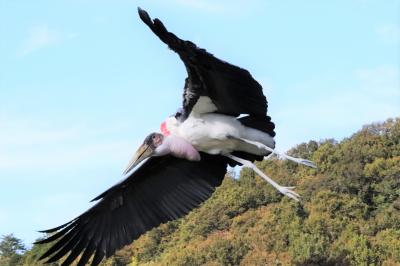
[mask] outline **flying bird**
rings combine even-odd
[[[270,157],[274,154],[315,168],[315,165],[310,161],[275,152],[274,130],[275,126],[267,114],[267,101],[261,86],[248,71],[219,59],[189,41],[185,41],[168,31],[159,19],[152,20],[144,10],[137,8],[140,18],[162,42],[179,55],[185,66],[187,73],[184,87],[182,108],[172,116],[168,117],[161,125],[159,133],[152,133],[146,137],[143,143],[129,162],[124,172],[125,179],[93,199],[97,203],[88,210],[74,219],[58,227],[40,232],[51,234],[46,239],[36,242],[40,244],[55,242],[39,259],[48,258],[48,263],[64,258],[62,265],[69,265],[78,258],[78,265],[84,265],[91,261],[91,265],[98,265],[104,257],[109,257],[119,249],[136,239],[147,231],[163,223],[180,218],[209,198],[222,181],[226,173],[227,165],[237,164],[252,168],[256,173],[285,195],[295,200],[299,200],[299,195],[293,191],[294,187],[287,187],[279,185],[256,167],[253,163]]]

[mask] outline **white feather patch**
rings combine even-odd
[[[210,98],[206,96],[200,96],[198,100],[194,106],[193,107],[191,114],[201,114],[214,112],[218,109],[217,108]]]

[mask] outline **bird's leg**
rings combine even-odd
[[[297,201],[299,201],[300,195],[295,192],[292,189],[296,188],[294,187],[287,187],[281,186],[278,184],[276,182],[266,175],[259,169],[250,161],[242,159],[231,154],[230,154],[225,155],[225,156],[237,162],[242,164],[244,167],[248,167],[250,168],[274,187],[280,192],[285,195]]]
[[[296,162],[296,163],[305,165],[313,168],[317,168],[317,166],[311,161],[306,159],[298,158],[293,157],[288,155],[284,153],[280,153],[273,149],[259,142],[249,140],[242,138],[240,138],[240,140],[256,146],[261,149],[267,150],[268,151],[272,153],[264,158],[267,159],[268,159],[274,154],[281,158],[290,160]]]
[[[274,154],[272,151],[270,154],[264,157],[264,160],[268,160],[271,159]]]

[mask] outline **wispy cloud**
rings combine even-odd
[[[400,44],[400,25],[396,24],[384,24],[375,28],[375,31],[380,38],[381,38],[383,42],[390,44],[396,44],[396,45]]]
[[[35,26],[29,29],[27,37],[23,41],[19,50],[18,53],[19,56],[25,56],[35,51],[54,45],[63,41],[77,37],[77,33],[63,33],[59,31],[50,28],[46,25],[41,25],[39,26]]]

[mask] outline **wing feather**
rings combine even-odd
[[[59,231],[38,243],[56,242],[40,259],[50,257],[46,262],[53,262],[66,257],[62,265],[69,265],[80,256],[78,265],[85,265],[93,255],[92,265],[98,265],[104,257],[109,257],[117,250],[137,239],[140,235],[162,223],[179,218],[188,213],[211,195],[216,187],[220,185],[226,172],[227,161],[223,156],[211,155],[201,153],[202,161],[194,162],[169,156],[151,158],[123,181],[104,192],[98,197],[98,201],[95,205],[75,219],[60,227],[56,227]]]
[[[204,49],[198,47],[192,42],[182,40],[172,33],[168,31],[159,19],[152,20],[146,11],[138,8],[139,15],[143,22],[158,36],[160,40],[167,44],[169,48],[178,53],[186,68],[188,76],[185,82],[183,97],[183,112],[180,118],[185,119],[193,110],[200,96],[206,96],[210,98],[217,109],[216,112],[238,117],[240,114],[259,115],[266,115],[267,109],[267,100],[263,93],[261,85],[254,79],[248,71],[237,66],[228,63],[215,57]],[[214,109],[210,109],[209,112],[214,112]]]

